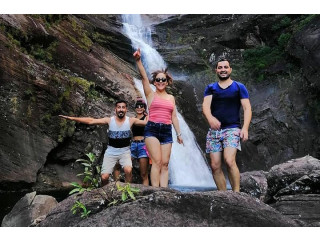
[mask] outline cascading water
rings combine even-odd
[[[124,31],[130,39],[132,43],[132,45],[135,50],[139,48],[142,50],[142,60],[146,69],[146,72],[149,73],[153,72],[153,71],[166,68],[166,64],[159,53],[152,47],[151,28],[149,27],[144,27],[142,23],[141,16],[138,14],[126,14],[122,15]]]
[[[184,145],[180,145],[176,141],[173,143],[169,166],[169,186],[180,190],[185,191],[204,189],[216,189],[216,188],[212,175],[192,132],[178,111],[178,117],[179,123],[183,137]],[[149,73],[156,70],[167,67],[161,55],[152,47],[151,29],[143,26],[140,15],[122,15],[125,34],[131,39],[133,48],[135,49],[140,48],[142,55],[142,60],[146,69]],[[135,79],[135,83],[140,92],[144,96],[142,84],[140,80]],[[176,140],[176,134],[173,127],[173,139]]]

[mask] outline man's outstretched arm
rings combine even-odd
[[[109,117],[101,118],[97,119],[89,117],[74,117],[62,115],[59,115],[60,118],[62,118],[74,121],[85,124],[92,125],[103,125],[108,124],[110,123],[110,119]]]

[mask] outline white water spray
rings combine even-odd
[[[207,188],[209,189],[216,188],[212,175],[192,132],[178,111],[178,118],[180,127],[183,137],[184,145],[178,144],[176,140],[176,133],[173,127],[173,137],[174,141],[170,158],[169,167],[169,183],[171,187],[179,187],[203,188]],[[123,22],[125,34],[131,39],[134,50],[140,47],[142,55],[142,60],[146,69],[150,72],[167,67],[161,55],[152,47],[151,31],[150,28],[145,28],[142,23],[140,15],[123,15]],[[135,83],[140,92],[144,96],[142,81],[135,79]]]

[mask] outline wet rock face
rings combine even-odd
[[[304,27],[299,33],[294,36],[291,42],[289,47],[290,49],[290,53],[300,61],[304,70],[304,75],[307,81],[311,83],[315,86],[320,87],[320,80],[319,82],[320,75],[319,68],[320,58],[319,54],[320,36],[320,31],[319,27],[320,21],[320,17],[318,16],[313,19],[308,27]]]
[[[320,161],[310,156],[306,156],[302,158],[293,159],[281,164],[272,167],[269,172],[256,171],[254,172],[246,172],[241,174],[241,191],[249,194],[267,203],[272,207],[279,211],[284,215],[294,220],[302,226],[320,226],[320,210],[319,212],[320,184],[319,165]]]
[[[156,227],[165,226],[167,227],[172,226],[233,226],[298,226],[295,222],[283,216],[270,207],[244,193],[222,192],[192,193],[181,193],[173,190],[148,187],[142,187],[141,192],[135,201],[121,204],[117,206],[106,207],[108,201],[101,205],[101,188],[77,197],[70,197],[62,202],[41,222],[39,226],[144,226],[152,226]],[[85,204],[88,210],[93,210],[92,214],[86,219],[81,219],[79,215],[73,215],[69,210],[76,199]],[[106,196],[110,195],[111,186],[107,186],[103,188]]]
[[[32,192],[27,194],[17,202],[10,213],[4,217],[1,226],[4,227],[27,227],[31,225],[35,220],[37,221],[44,218],[58,203],[53,197],[44,195],[36,195],[36,192]]]
[[[274,198],[278,198],[283,195],[301,194],[302,193],[308,194],[315,193],[319,193],[320,189],[319,180],[320,160],[317,159],[310,156],[304,156],[306,157],[291,160],[285,163],[275,166],[271,168],[267,175],[268,186],[268,195]]]
[[[252,196],[257,198],[263,202],[264,202],[268,187],[267,180],[266,176],[267,172],[261,171],[254,171],[252,172],[247,172],[241,173],[240,178],[240,191],[248,194]]]
[[[137,76],[131,65],[125,62],[117,56],[132,60],[130,42],[121,32],[121,24],[114,15],[95,16],[47,15],[40,17],[25,15],[1,15],[0,20],[1,27],[0,36],[0,81],[0,128],[1,132],[0,141],[0,189],[6,189],[7,183],[17,183],[16,187],[24,183],[32,185],[37,182],[38,174],[46,174],[45,167],[57,164],[62,166],[67,165],[91,151],[97,155],[98,159],[102,158],[107,142],[107,127],[90,127],[65,121],[59,118],[59,114],[78,116],[90,116],[98,118],[112,115],[114,111],[114,104],[117,99],[122,98],[133,104],[136,95],[131,76]],[[54,186],[61,185],[65,178],[59,180],[58,173]]]
[[[295,220],[301,224],[308,226],[319,227],[320,225],[320,194],[296,194],[294,195],[288,195],[279,197],[276,203],[271,204],[272,207],[280,212],[284,215],[289,217]]]

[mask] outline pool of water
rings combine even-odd
[[[214,186],[181,186],[173,185],[169,185],[169,188],[177,190],[183,192],[199,192],[214,191],[218,189]]]

